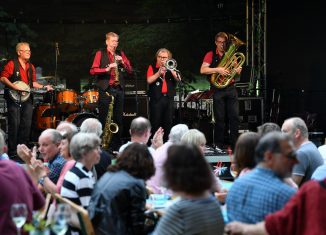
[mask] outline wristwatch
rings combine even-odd
[[[38,179],[38,183],[43,186],[44,186],[44,181],[46,177],[49,177],[46,175],[44,176],[42,176],[42,177]]]

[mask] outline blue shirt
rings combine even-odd
[[[226,201],[227,213],[229,221],[239,221],[247,223],[256,223],[264,220],[265,216],[270,213],[272,213],[282,208],[295,192],[295,189],[283,182],[283,179],[279,178],[271,169],[260,167],[256,167],[253,171],[236,180],[227,195]]]
[[[48,175],[49,179],[55,184],[56,184],[59,178],[61,171],[64,166],[64,165],[66,162],[64,158],[60,155],[58,154],[50,161],[49,162],[48,167],[50,171]]]
[[[326,164],[319,166],[314,172],[311,178],[311,179],[316,180],[322,180],[326,178]]]

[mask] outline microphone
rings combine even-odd
[[[55,42],[55,46],[57,55],[60,56],[59,47],[59,46],[58,42]]]

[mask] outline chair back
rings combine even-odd
[[[46,219],[47,214],[50,206],[51,198],[51,194],[49,193],[46,194],[45,204],[43,208],[40,212],[40,214],[39,218],[42,219]]]
[[[77,215],[79,224],[77,224],[77,227],[81,229],[83,235],[95,235],[94,229],[91,221],[88,215],[88,212],[83,207],[78,205],[66,198],[64,198],[59,194],[56,193],[53,195],[55,199],[56,199],[61,203],[65,203],[69,205],[71,209],[73,214]],[[76,227],[76,223],[72,223],[75,225]]]

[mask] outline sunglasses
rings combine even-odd
[[[287,154],[286,155],[284,154],[285,157],[289,159],[297,160],[297,155],[295,151],[292,151]]]

